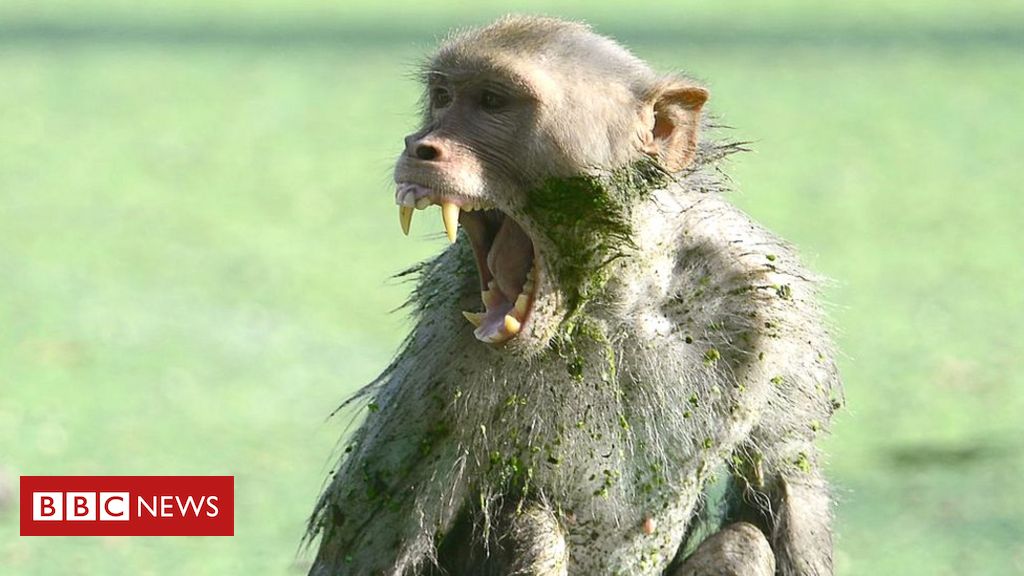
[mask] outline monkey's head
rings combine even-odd
[[[601,286],[601,267],[617,254],[616,245],[630,242],[630,212],[660,177],[686,169],[696,154],[701,109],[709,94],[684,78],[660,76],[621,46],[580,24],[535,17],[507,17],[485,28],[464,32],[446,40],[424,67],[423,128],[408,136],[394,171],[403,232],[408,233],[413,211],[439,204],[448,238],[455,243],[460,224],[476,258],[483,312],[464,312],[479,340],[528,353],[542,349],[559,328]]]

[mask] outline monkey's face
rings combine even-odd
[[[656,117],[669,117],[658,111],[658,90],[648,90],[653,96],[645,100],[646,89],[640,80],[648,78],[649,71],[618,47],[615,61],[585,62],[587,50],[570,50],[571,54],[525,56],[501,43],[481,49],[479,39],[474,46],[455,44],[437,54],[425,76],[424,127],[408,136],[394,171],[402,231],[408,234],[413,212],[438,205],[449,241],[456,242],[460,225],[475,256],[483,310],[463,312],[478,340],[529,354],[543,349],[568,314],[577,308],[586,260],[608,260],[589,245],[608,239],[589,224],[618,226],[625,206],[600,199],[601,189],[573,186],[555,190],[572,202],[552,201],[550,182],[603,173],[662,155],[665,138],[675,127],[656,126]],[[635,74],[611,75],[629,66],[636,66]],[[537,194],[547,186],[548,195]]]
[[[551,145],[541,132],[541,97],[536,88],[519,77],[493,70],[476,69],[462,73],[434,71],[427,76],[424,128],[406,138],[405,148],[396,165],[395,176],[402,229],[407,235],[414,210],[440,205],[444,229],[453,243],[460,225],[475,255],[483,310],[463,312],[480,341],[498,345],[515,338],[521,343],[543,344],[557,320],[558,296],[551,292],[542,248],[535,240],[537,232],[522,212],[524,190],[557,170],[551,155],[542,153]]]

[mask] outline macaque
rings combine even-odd
[[[400,225],[445,232],[451,243],[441,254],[407,272],[418,278],[408,305],[416,323],[396,358],[379,377],[345,403],[366,411],[310,520],[310,538],[320,538],[312,575],[648,575],[733,574],[832,575],[831,503],[815,443],[842,399],[832,345],[817,300],[816,279],[802,268],[793,249],[726,201],[721,161],[742,146],[714,140],[704,110],[710,92],[686,76],[657,73],[626,49],[582,24],[538,17],[511,16],[446,39],[421,70],[425,91],[421,129],[408,136],[394,171]],[[725,497],[710,498],[711,486],[724,487]],[[438,206],[441,222],[423,219]]]

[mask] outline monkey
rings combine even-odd
[[[710,91],[686,75],[658,73],[624,47],[580,22],[514,14],[483,27],[452,33],[423,65],[422,127],[407,138],[394,170],[400,226],[408,236],[414,213],[438,207],[449,244],[442,253],[398,275],[415,280],[407,306],[416,324],[381,375],[342,404],[364,414],[310,517],[307,542],[320,539],[311,575],[645,575],[732,574],[831,575],[831,499],[817,443],[843,399],[832,339],[820,302],[820,279],[803,268],[795,250],[727,201],[723,162],[745,144],[714,139],[715,125],[704,110]],[[725,486],[721,501],[710,496],[713,486]]]

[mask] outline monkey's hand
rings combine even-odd
[[[744,522],[738,522],[725,527],[705,540],[687,559],[679,568],[669,572],[666,576],[773,576],[775,572],[775,561],[774,554],[764,534],[752,524]]]

